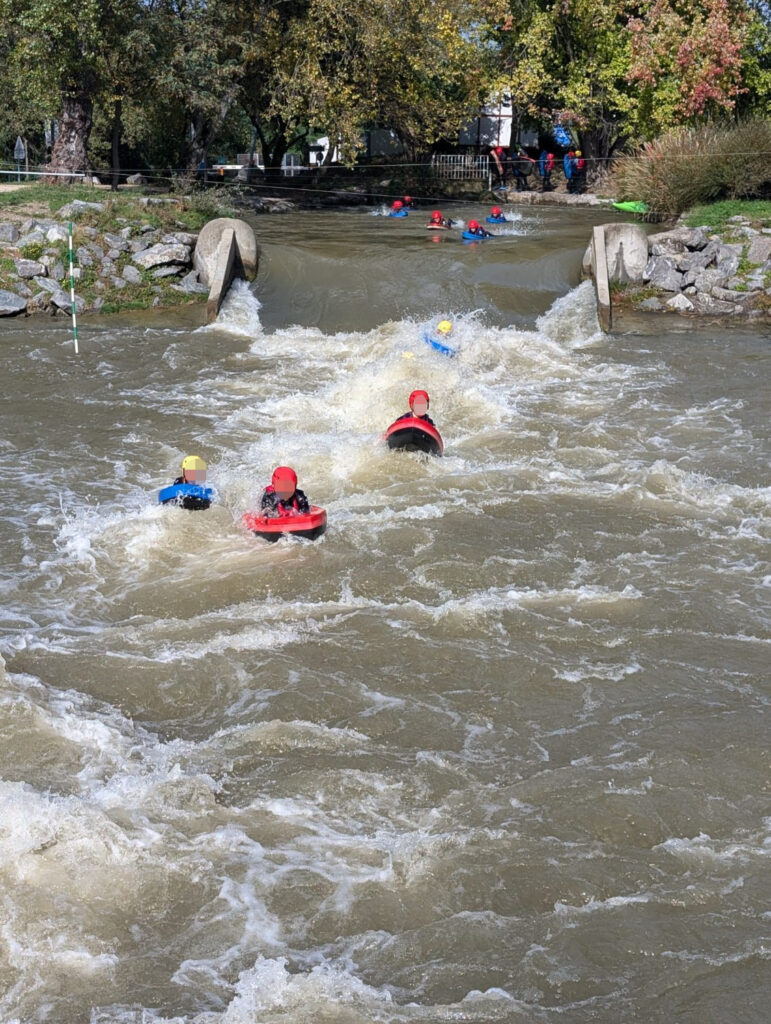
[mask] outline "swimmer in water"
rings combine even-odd
[[[409,401],[410,411],[397,418],[396,423],[400,420],[412,418],[420,419],[434,426],[434,422],[428,415],[428,409],[430,400],[428,393],[424,390],[414,390],[409,397]]]
[[[296,513],[307,514],[310,510],[310,505],[304,492],[297,487],[297,476],[294,470],[286,466],[278,466],[272,474],[271,484],[266,487],[261,498],[261,510],[263,514],[272,517],[292,515]]]

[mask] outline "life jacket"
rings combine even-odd
[[[292,497],[292,498],[287,501],[280,498],[277,499],[278,505],[280,510],[292,510],[300,512],[300,507],[297,495],[297,491],[296,489]],[[265,487],[265,494],[276,494],[275,488],[270,484]]]

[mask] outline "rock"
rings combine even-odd
[[[702,250],[707,244],[707,237],[703,230],[699,228],[692,229],[685,226],[680,226],[671,230],[647,236],[651,255],[668,255],[674,253],[682,253],[687,250]]]
[[[86,226],[79,226],[77,230],[82,235],[93,240],[97,238],[99,234],[98,229],[92,227]]]
[[[57,281],[62,281],[65,276],[65,270],[63,264],[57,261],[49,271],[50,277]]]
[[[190,247],[178,244],[169,245],[157,244],[132,256],[134,262],[146,269],[157,266],[172,264],[188,264],[190,260]]]
[[[664,308],[662,303],[658,298],[650,297],[640,302],[637,306],[637,309],[653,311],[659,311]]]
[[[170,198],[150,197],[144,197],[140,199],[140,204],[147,206],[156,206],[168,204],[179,205],[180,200]]]
[[[734,304],[716,299],[708,295],[698,295],[696,301],[696,308],[698,312],[721,314],[729,314],[734,312]]]
[[[0,316],[5,316],[14,315],[27,310],[27,299],[7,290],[0,290]]]
[[[208,294],[209,290],[208,286],[203,284],[198,281],[198,273],[194,270],[191,271],[181,280],[179,285],[173,286],[179,290],[185,292],[192,294]]]
[[[104,305],[105,301],[104,297],[98,296],[91,302],[90,310],[94,312],[99,312]]]
[[[106,290],[106,286],[105,282],[99,279],[94,282],[93,288],[97,291],[101,292]]]
[[[651,285],[666,291],[679,292],[683,282],[683,276],[675,268],[674,260],[670,257],[660,256],[654,256],[648,263],[643,274],[644,280],[649,281]]]
[[[152,225],[146,222],[141,225],[140,230],[143,233],[153,232],[155,230]]]
[[[129,246],[129,251],[133,253],[140,252],[148,248],[150,244],[148,241],[141,239],[130,241]]]
[[[127,240],[122,235],[105,232],[103,236],[105,244],[111,249],[121,252],[125,251],[129,248]]]
[[[35,261],[24,259],[15,260],[15,268],[19,277],[24,278],[32,278],[46,275],[46,268],[42,263]]]
[[[100,246],[93,242],[88,245],[89,249],[97,259],[102,260],[105,256],[105,252]]]
[[[746,298],[747,293],[743,291],[739,291],[727,288],[717,286],[712,288],[711,294],[714,298],[725,301],[729,301],[735,303],[739,302]]]
[[[22,249],[28,246],[35,245],[42,245],[46,242],[46,238],[43,232],[38,229],[35,229],[19,238],[16,243],[17,248]]]
[[[683,288],[683,293],[689,296],[693,296],[697,294],[697,290],[694,285],[690,285]]]
[[[701,272],[695,272],[693,283],[699,292],[709,293],[713,287],[723,287],[728,279],[727,275],[716,269],[708,269]]]
[[[727,223],[744,224],[748,224],[749,220],[745,216],[741,215],[735,215],[727,218]]]
[[[86,247],[82,246],[76,250],[76,255],[78,262],[81,267],[87,268],[92,266],[94,261],[91,252]]]
[[[170,265],[168,266],[161,266],[154,270],[152,276],[157,279],[179,275],[185,269],[179,265]]]
[[[119,259],[121,254],[120,250],[116,249],[110,249],[107,253],[107,258],[114,261]]]
[[[621,222],[604,225],[607,268],[610,282],[641,283],[648,263],[648,237],[638,224]]]
[[[60,289],[58,282],[50,278],[39,276],[34,277],[34,283],[40,288],[50,293],[54,293]]]
[[[241,266],[236,268],[236,273],[252,281],[256,275],[258,262],[256,238],[252,229],[245,221],[233,218],[217,218],[207,223],[200,232],[193,256],[193,265],[198,272],[200,281],[207,286],[211,285],[217,262],[218,249],[224,233],[229,228],[235,231]]]
[[[771,256],[771,237],[765,236],[757,236],[751,243],[748,249],[747,256],[748,263],[756,264],[764,264]]]
[[[126,183],[130,185],[142,185],[147,183],[147,179],[143,175],[139,173],[135,173],[126,177]]]
[[[88,202],[74,199],[71,203],[67,204],[56,211],[56,216],[65,220],[74,219],[89,210],[100,212],[104,210],[106,204],[97,202]]]
[[[66,312],[71,312],[72,304],[70,295],[61,290],[52,294],[51,301],[56,307]],[[75,309],[78,314],[85,310],[86,306],[85,300],[76,295],[75,298]]]
[[[716,262],[716,269],[727,279],[735,275],[739,268],[741,260],[741,256],[734,253],[726,252],[724,248],[718,255]]]
[[[143,280],[142,275],[137,268],[129,264],[127,264],[123,269],[122,274],[123,278],[128,282],[132,284],[141,284],[142,280]]]
[[[4,223],[0,223],[0,242],[12,243],[17,241],[19,237],[19,232],[15,224],[6,222]]]
[[[68,242],[69,238],[69,230],[63,225],[56,224],[49,228],[46,233],[46,239],[50,242]]]
[[[116,268],[114,262],[108,259],[104,259],[100,265],[99,273],[101,277],[107,277],[111,276],[116,272]]]
[[[666,302],[666,306],[671,309],[680,312],[689,312],[694,310],[694,305],[692,301],[683,294],[677,294]]]
[[[196,243],[198,238],[198,234],[181,231],[170,234],[166,234],[161,237],[161,242],[168,244],[181,244],[193,247]]]
[[[698,270],[706,269],[715,259],[715,253],[709,251],[709,246],[700,252],[692,252],[688,251],[678,257],[676,261],[676,268],[682,272],[687,273]]]
[[[111,283],[115,289],[121,290],[127,286],[128,281],[122,277],[115,276],[111,278]]]
[[[24,282],[20,281],[14,285],[14,289],[17,294],[26,298],[31,298],[34,293]]]
[[[129,226],[123,228],[119,231],[119,235],[125,240],[128,240],[130,237],[132,232],[132,228],[129,224]]]
[[[27,303],[27,312],[32,313],[41,312],[47,310],[50,304],[50,293],[46,291],[40,291],[31,297]]]

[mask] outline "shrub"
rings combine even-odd
[[[38,261],[43,254],[44,247],[42,243],[32,243],[22,247],[19,251],[20,251],[23,257],[29,260]]]
[[[755,119],[732,126],[709,125],[698,128],[674,130],[618,159],[606,189],[620,200],[643,200],[656,216],[674,218],[694,205],[724,198],[745,198],[763,195],[771,191],[771,119]]]

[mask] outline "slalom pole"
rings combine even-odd
[[[70,277],[71,305],[72,323],[72,327],[74,342],[74,348],[75,354],[79,354],[75,297],[74,275],[73,254],[73,224],[71,220],[69,223],[69,255]]]

